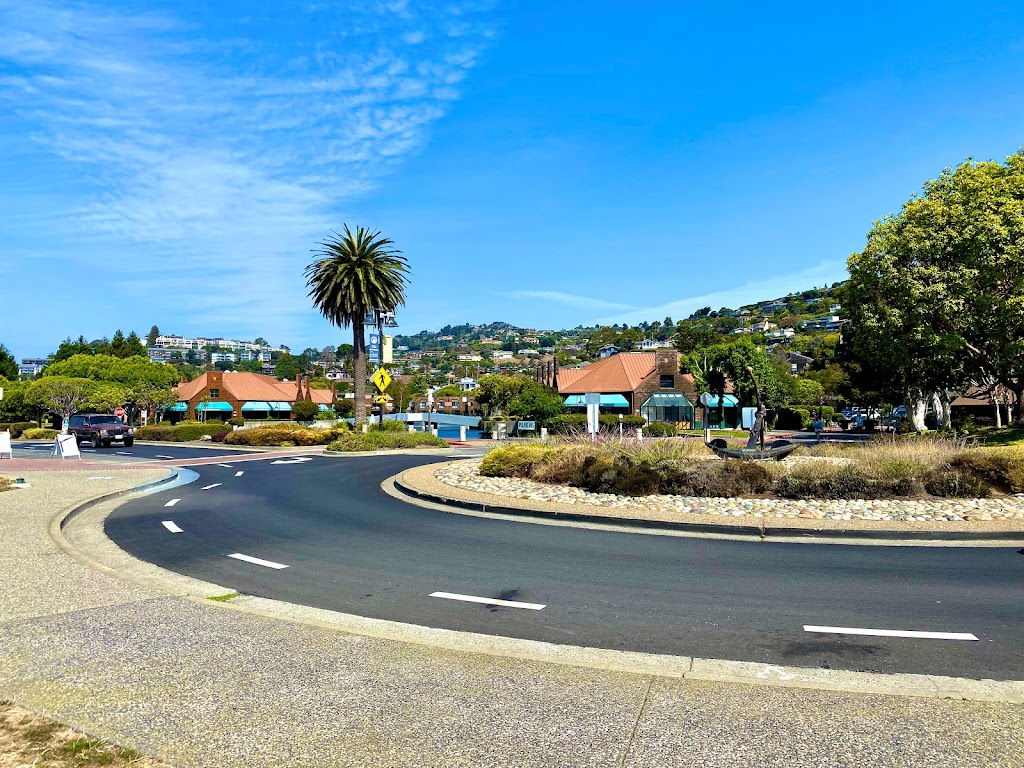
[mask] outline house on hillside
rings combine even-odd
[[[614,345],[610,344],[604,346],[599,349],[598,353],[598,357],[603,359],[618,354],[620,350]]]
[[[329,410],[335,401],[335,392],[330,389],[311,389],[307,376],[297,375],[295,381],[280,381],[270,376],[249,372],[214,371],[204,373],[192,381],[180,384],[176,387],[178,402],[166,411],[166,415],[172,422],[184,419],[214,418],[226,420],[234,416],[241,416],[247,419],[273,418],[292,419],[292,403],[303,400],[315,402],[323,412]]]

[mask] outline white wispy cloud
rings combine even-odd
[[[64,262],[86,268],[101,256],[105,270],[121,275],[124,290],[144,292],[161,285],[153,307],[173,295],[173,307],[193,313],[193,329],[227,319],[231,333],[255,332],[252,309],[258,309],[260,328],[273,323],[282,334],[295,333],[310,311],[300,277],[311,245],[338,225],[344,204],[377,184],[426,142],[430,126],[444,116],[494,32],[489,5],[357,1],[314,5],[278,3],[242,19],[220,19],[217,28],[206,29],[173,3],[164,11],[140,12],[128,5],[32,0],[0,0],[0,110],[16,117],[0,123],[5,143],[31,141],[80,171],[80,183],[60,196],[64,208],[53,211],[46,241],[88,233],[97,242],[93,248],[60,248]],[[143,262],[148,280],[134,279]],[[459,24],[460,36],[450,37],[451,24]]]
[[[518,290],[504,293],[507,297],[533,299],[556,303],[577,308],[602,312],[625,311],[636,309],[632,305],[604,300],[597,298],[557,291],[543,290]]]
[[[708,306],[715,310],[725,307],[735,309],[749,303],[781,297],[791,292],[846,279],[844,262],[823,262],[817,266],[796,273],[778,274],[764,279],[688,297],[642,307],[632,307],[627,311],[610,313],[598,319],[601,324],[637,323],[656,320],[669,316],[677,320],[687,317],[696,310]],[[711,271],[701,272],[700,279],[709,283],[718,284],[733,275],[727,274],[718,277]]]

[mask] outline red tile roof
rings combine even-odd
[[[618,353],[576,371],[559,371],[558,388],[560,394],[613,393],[632,392],[648,377],[656,370],[656,354],[647,352]],[[582,373],[583,375],[573,376],[563,379],[562,373]]]
[[[297,384],[293,381],[280,381],[270,376],[248,372],[225,372],[220,387],[226,394],[241,402],[258,401],[294,402],[297,396]],[[202,391],[209,388],[209,373],[204,373],[192,381],[177,386],[179,399],[190,401]],[[331,390],[313,389],[311,393],[313,403],[331,404],[333,399]]]

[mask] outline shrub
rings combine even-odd
[[[430,447],[449,447],[445,441],[430,434],[388,431],[370,431],[365,434],[361,432],[345,432],[339,435],[336,440],[328,445],[327,450],[337,452],[352,452]]]
[[[776,428],[784,430],[799,430],[809,428],[813,422],[810,413],[807,409],[797,407],[797,408],[786,407],[779,409],[776,422]]]
[[[676,432],[675,423],[655,421],[644,427],[644,433],[649,436],[656,437],[670,437],[675,436]]]
[[[346,399],[341,399],[336,401],[333,407],[336,414],[341,418],[347,418],[353,416],[355,408],[354,405],[354,400]]]
[[[244,417],[240,416],[235,416],[230,418],[227,423],[232,426],[240,427],[245,425],[245,421]]]
[[[949,464],[953,471],[972,475],[1004,492],[1015,493],[1024,493],[1024,452],[1009,450],[975,449],[959,453]]]
[[[219,432],[211,435],[211,439],[213,442],[222,443],[229,434],[233,434],[230,432]]]
[[[173,442],[185,442],[197,440],[204,436],[212,436],[230,431],[226,424],[219,421],[214,421],[203,424],[198,422],[182,422],[175,426],[161,425],[152,425],[136,429],[135,436],[136,440]]]
[[[319,411],[318,405],[310,401],[296,401],[292,406],[292,411],[295,421],[300,422],[306,422],[314,420]]]
[[[783,498],[818,499],[841,499],[878,498],[883,495],[877,483],[853,466],[821,466],[817,465],[799,465],[790,473],[780,478],[776,485],[776,493]]]
[[[923,487],[931,496],[958,498],[987,498],[990,494],[990,489],[979,476],[968,470],[949,467],[943,467],[928,471],[923,480]]]
[[[37,422],[17,422],[10,424],[9,429],[12,439],[17,439],[23,436],[23,433],[28,430],[38,428]]]
[[[564,434],[581,433],[586,431],[587,427],[586,414],[572,413],[574,414],[563,414],[549,418],[544,422],[544,426],[553,434]]]
[[[625,429],[633,429],[645,427],[646,421],[642,416],[624,415],[621,421],[622,425]],[[603,429],[617,429],[620,422],[618,415],[614,414],[599,414],[599,426]]]
[[[370,429],[373,430],[381,431],[381,426],[384,427],[382,431],[401,432],[408,432],[407,425],[405,422],[394,419],[385,419],[381,425],[371,426]]]
[[[31,428],[24,431],[21,436],[25,439],[30,440],[53,440],[58,433],[59,435],[59,430],[47,428]]]
[[[547,445],[534,443],[509,445],[492,450],[482,460],[480,466],[480,473],[485,476],[500,477],[530,477],[530,471],[532,467],[554,452],[553,448]]]

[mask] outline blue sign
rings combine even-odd
[[[379,333],[370,333],[369,338],[369,349],[368,353],[369,361],[373,363],[381,363],[381,337]]]
[[[536,431],[536,421],[519,421],[517,424],[517,431],[521,432],[526,431]]]

